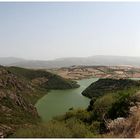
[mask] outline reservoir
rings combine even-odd
[[[84,79],[80,80],[77,81],[80,86],[80,87],[75,89],[61,90],[52,90],[50,91],[36,103],[36,107],[39,115],[42,119],[43,121],[47,121],[52,119],[53,117],[64,114],[66,112],[71,108],[75,108],[73,109],[80,108],[87,108],[89,104],[90,99],[86,97],[84,97],[81,93],[82,91],[92,83],[98,80],[98,78],[92,78],[88,79]]]

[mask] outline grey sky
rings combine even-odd
[[[140,56],[140,2],[134,3],[130,2],[126,3],[121,2],[121,3],[98,2],[79,3],[81,2],[67,3],[2,3],[1,1],[0,6],[0,57],[6,57],[11,56],[24,58],[29,59],[52,59],[62,57],[83,57],[95,55],[109,55]]]

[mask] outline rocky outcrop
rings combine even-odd
[[[14,129],[11,129],[13,128],[6,125],[1,124],[0,127],[0,138],[2,138],[6,137],[14,132]]]
[[[125,118],[123,117],[119,117],[113,120],[107,120],[106,123],[106,127],[109,132],[109,134],[111,137],[128,138],[140,138],[140,92],[139,92],[134,95],[134,99],[135,97],[137,101],[135,103],[131,103],[132,106],[130,107],[129,112],[129,116]]]

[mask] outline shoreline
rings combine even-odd
[[[93,82],[96,81],[96,78],[88,78],[84,79],[80,80],[82,82],[80,83],[79,84],[79,80],[76,80],[80,86],[80,87],[76,89],[58,90],[50,90],[50,94],[49,92],[47,96],[46,94],[45,97],[42,97],[42,101],[40,100],[36,103],[35,108],[36,106],[39,115],[43,121],[43,123],[45,119],[45,122],[49,120],[50,116],[52,120],[53,117],[63,114],[65,114],[68,110],[70,108],[83,108],[88,106],[90,99],[82,95],[81,92]],[[46,113],[47,111],[48,113],[48,114]],[[47,116],[47,117],[44,116],[48,115]],[[85,80],[87,79],[87,81]],[[57,107],[57,111],[56,109]]]
[[[37,106],[36,106],[39,101],[40,100],[45,96],[49,94],[49,92],[53,91],[51,90],[55,91],[59,91],[59,90],[63,92],[64,91],[71,90],[73,89],[53,89],[49,90],[43,92],[47,92],[41,96],[36,102],[34,105],[34,106],[36,109],[38,114],[41,119],[41,121],[43,121],[44,122],[42,118],[39,114],[38,111]],[[84,78],[77,80],[75,80],[77,83],[82,80],[86,80],[94,78],[95,78],[97,77],[87,77],[89,78]],[[139,80],[140,80],[140,78],[133,79],[132,77],[130,78],[124,78],[126,79]],[[82,96],[84,97],[89,99],[89,98],[83,95]],[[98,79],[100,79],[100,78],[96,78]],[[75,89],[77,88],[72,88]],[[120,79],[121,79],[121,78],[120,77]],[[80,86],[81,86],[81,85],[80,84]],[[79,86],[79,88],[80,88],[80,87]],[[51,93],[50,92],[50,94],[51,94]]]

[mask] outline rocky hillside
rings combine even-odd
[[[42,87],[46,89],[65,89],[76,88],[80,86],[74,81],[68,80],[61,77],[55,74],[53,74],[44,70],[35,70],[27,69],[16,67],[9,67],[8,70],[17,75],[30,81],[34,84],[38,86]]]
[[[33,105],[30,100],[27,99],[27,97],[32,96],[34,91],[30,83],[19,78],[15,75],[9,71],[4,68],[5,67],[0,67],[0,115],[0,133],[1,137],[4,137],[8,135],[13,132],[15,128],[19,127],[19,125],[28,124],[32,123],[34,121],[39,119],[38,115],[36,111],[36,109]],[[33,118],[35,119],[32,119]]]
[[[52,74],[51,73],[39,70],[39,71],[24,69],[19,68],[15,67],[6,67],[0,66],[0,118],[0,137],[6,137],[14,132],[17,128],[25,126],[29,126],[37,123],[41,120],[40,119],[34,106],[35,102],[41,97],[45,94],[48,89],[60,89],[71,88],[75,88],[79,86],[75,82],[66,80],[62,78],[59,76]]]
[[[108,79],[100,79],[97,81],[93,83],[82,92],[82,96],[83,95],[90,98],[97,97],[104,95],[106,93],[115,91],[119,90],[118,91],[123,89],[127,89],[136,87],[140,87],[140,81],[136,81],[128,79],[110,79],[106,78]]]

